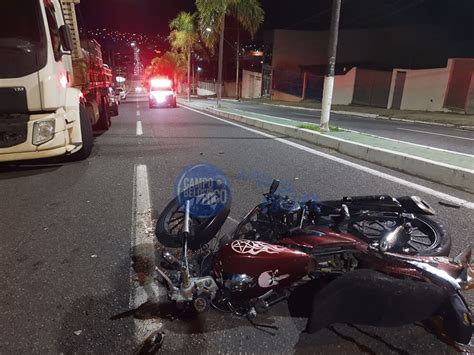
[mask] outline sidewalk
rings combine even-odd
[[[223,107],[219,109],[210,107],[209,103],[202,102],[181,103],[194,108],[205,109],[217,115],[287,136],[307,141],[317,145],[334,149],[344,154],[361,159],[427,179],[471,192],[474,192],[474,156],[395,140],[357,132],[340,130],[326,133],[319,132],[319,126],[309,123],[229,108]]]
[[[401,120],[431,124],[445,125],[474,130],[474,115],[470,115],[453,113],[436,112],[414,111],[387,109],[366,106],[348,105],[333,105],[331,110],[335,113],[382,119]],[[317,111],[321,111],[321,103],[316,101],[308,100],[300,102],[273,101],[266,98],[247,100],[249,101],[262,104],[303,109],[306,110]]]

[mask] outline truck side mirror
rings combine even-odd
[[[59,28],[59,32],[61,44],[64,50],[68,52],[71,52],[73,48],[73,42],[71,32],[68,26],[67,25],[63,25]]]

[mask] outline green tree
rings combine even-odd
[[[198,46],[200,37],[197,28],[197,14],[192,14],[188,12],[181,12],[169,24],[171,31],[169,38],[171,46],[174,52],[184,56],[185,60],[187,63],[187,73],[188,95],[188,102],[190,99],[191,57],[192,51]]]
[[[204,43],[210,48],[214,48],[219,39],[219,57],[218,80],[218,88],[217,92],[218,102],[218,107],[220,104],[222,85],[223,55],[224,40],[225,16],[232,16],[236,18],[243,28],[249,32],[253,36],[263,22],[265,14],[260,4],[259,0],[195,0],[199,15],[199,25],[202,35]]]

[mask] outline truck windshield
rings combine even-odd
[[[11,78],[24,76],[33,73],[46,65],[46,45],[43,19],[39,0],[2,0],[0,3],[0,78]]]
[[[30,0],[14,1],[9,0],[0,2],[0,37],[3,41],[5,39],[16,38],[21,39],[31,43],[39,43],[41,39],[40,23],[41,25],[41,14],[38,0]]]

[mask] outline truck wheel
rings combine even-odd
[[[93,147],[93,134],[92,125],[87,112],[86,108],[82,105],[80,105],[80,123],[82,139],[83,144],[81,150],[80,150],[69,157],[68,161],[78,161],[87,159],[90,155]]]
[[[99,130],[104,131],[108,130],[111,124],[111,116],[107,99],[105,97],[101,97],[101,102],[100,113],[98,122],[93,126],[94,130]]]

